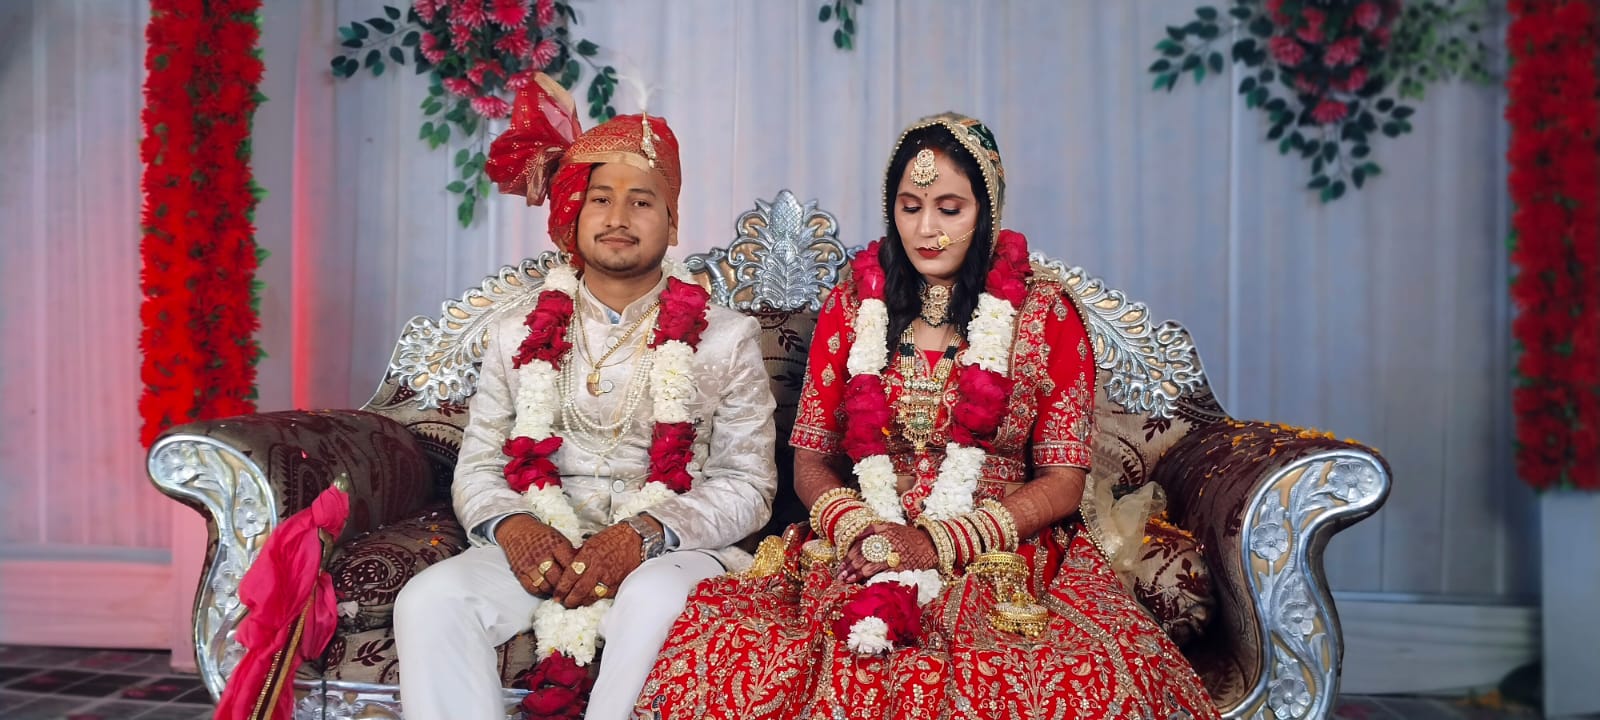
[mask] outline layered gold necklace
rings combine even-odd
[[[954,335],[939,361],[930,368],[916,345],[913,327],[909,325],[902,335],[899,347],[899,372],[902,384],[901,392],[896,402],[897,420],[906,439],[912,443],[916,453],[923,454],[937,433],[939,412],[944,402],[945,392],[960,342],[960,335]]]
[[[610,387],[602,387],[601,374],[602,369],[609,366],[605,363],[612,355],[625,346],[629,345],[634,333],[648,320],[656,316],[661,302],[658,300],[636,318],[611,347],[596,360],[589,346],[588,336],[581,324],[575,325],[580,341],[580,349],[591,369],[586,377],[585,388],[590,395],[597,397],[609,391]]]

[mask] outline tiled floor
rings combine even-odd
[[[167,653],[7,646],[0,645],[0,718],[7,720],[210,720],[211,714],[210,698],[197,676],[172,674]],[[1347,696],[1341,698],[1332,716],[1341,720],[1536,720],[1540,716],[1534,709],[1503,702],[1494,694],[1480,698],[1433,698],[1382,696]]]
[[[211,699],[197,676],[173,674],[168,653],[6,646],[0,646],[0,718],[7,720],[195,720],[211,718]]]

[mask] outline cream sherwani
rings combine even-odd
[[[773,399],[758,344],[756,320],[713,304],[693,365],[697,393],[688,405],[696,427],[691,490],[649,509],[677,542],[672,551],[643,564],[616,590],[616,602],[600,629],[607,645],[587,716],[592,720],[625,719],[688,594],[700,580],[748,565],[749,555],[731,546],[766,524],[775,490]],[[509,514],[529,511],[525,500],[505,484],[502,445],[513,424],[520,377],[511,362],[527,332],[520,309],[491,325],[452,489],[455,510],[474,547],[427,569],[402,588],[395,614],[403,710],[409,719],[455,718],[477,720],[504,716],[494,648],[530,627],[533,610],[542,600],[524,592],[492,535],[493,525]],[[557,430],[566,439],[554,458],[586,537],[618,521],[647,478],[653,421],[642,344],[654,321],[646,318],[630,339],[623,334],[654,305],[666,278],[656,288],[618,313],[610,312],[581,286],[576,311],[590,351],[586,358],[579,337],[565,361],[572,367],[568,394],[575,406],[557,413]],[[591,364],[615,345],[621,345],[601,367],[602,395],[594,397],[584,387]],[[594,427],[609,424],[620,427],[615,443]],[[575,410],[588,424],[573,420]]]

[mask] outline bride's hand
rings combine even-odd
[[[937,552],[930,537],[921,529],[894,523],[878,523],[871,526],[854,544],[846,555],[837,573],[837,578],[844,582],[862,582],[885,570],[916,570],[934,568],[938,562]],[[899,561],[897,566],[891,567],[885,562],[874,562],[866,559],[863,547],[869,537],[880,536],[888,540]]]

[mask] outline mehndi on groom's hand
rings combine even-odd
[[[549,597],[557,581],[572,561],[577,551],[559,531],[527,514],[514,514],[501,521],[495,531],[496,541],[505,553],[513,573],[526,592],[539,597]]]
[[[603,530],[585,541],[557,583],[550,597],[570,608],[588,605],[600,599],[612,598],[623,581],[642,561],[643,538],[627,523],[619,523]]]

